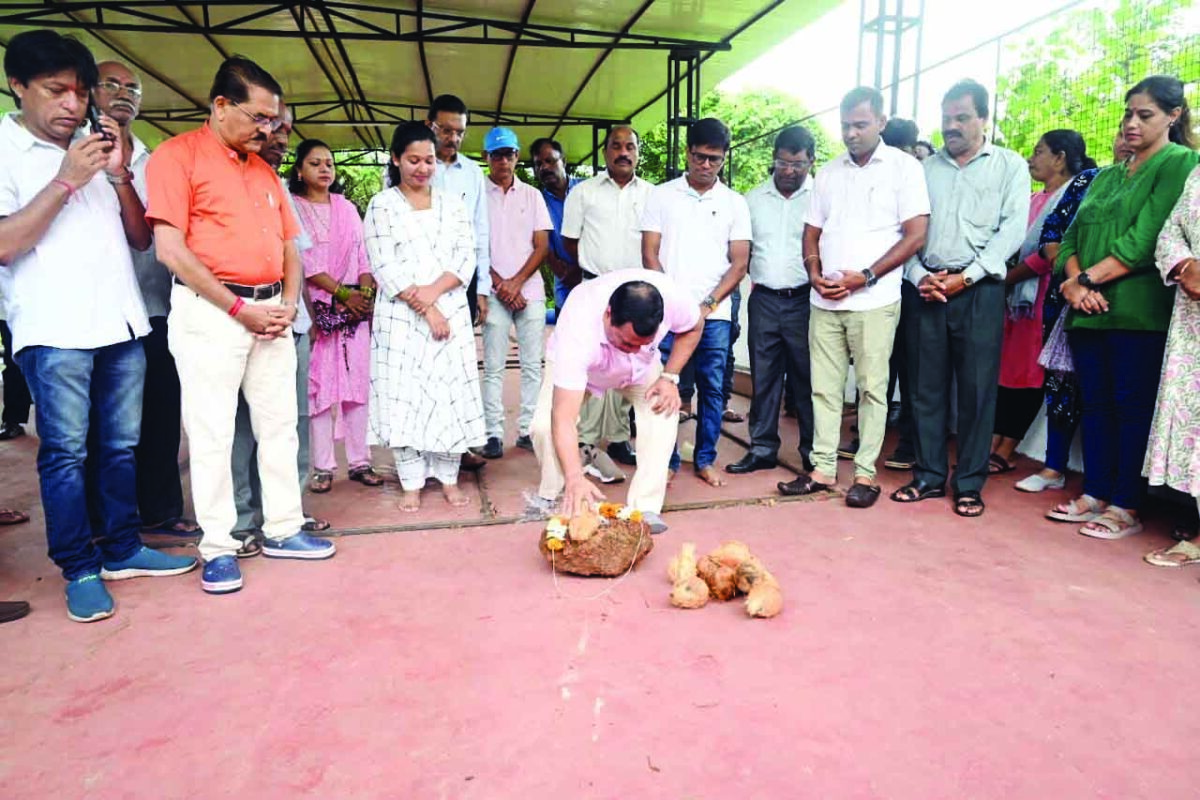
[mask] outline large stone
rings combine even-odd
[[[647,523],[613,519],[605,521],[592,537],[581,543],[566,539],[562,550],[552,551],[547,548],[544,532],[539,531],[539,547],[546,559],[557,571],[586,576],[616,576],[624,573],[643,559],[653,547],[653,540]]]

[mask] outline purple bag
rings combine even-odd
[[[1064,309],[1057,319],[1046,341],[1037,363],[1048,371],[1069,374],[1074,373],[1073,359],[1065,327],[1065,323],[1069,315],[1068,310]]]

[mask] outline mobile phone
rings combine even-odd
[[[100,116],[100,112],[94,100],[89,100],[86,114],[90,129],[92,133],[101,134],[105,140],[109,141],[113,140],[111,134],[101,125]]]

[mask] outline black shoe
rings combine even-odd
[[[760,470],[776,468],[777,464],[777,460],[773,458],[767,458],[756,455],[753,453],[747,453],[743,458],[736,462],[725,466],[725,471],[731,474],[745,474],[754,472]]]
[[[914,468],[916,462],[915,455],[898,449],[884,461],[884,467],[894,470],[910,470]]]
[[[460,471],[469,472],[478,472],[487,463],[482,457],[473,452],[468,451],[462,455],[460,462]]]
[[[24,436],[25,432],[21,424],[4,424],[0,431],[0,441],[9,440]]]
[[[0,603],[0,623],[13,621],[21,618],[30,613],[30,606],[28,602],[22,601],[4,601]]]
[[[532,452],[533,450],[533,444],[530,435],[521,435],[516,438],[515,445],[517,447]]]
[[[606,451],[610,458],[619,463],[628,466],[636,466],[636,454],[629,441],[611,443],[607,446]]]
[[[840,446],[837,451],[837,455],[839,459],[848,460],[854,460],[860,445],[859,437],[855,437],[848,445]]]
[[[900,425],[902,407],[900,403],[893,403],[889,405],[889,410],[885,425],[889,428],[894,428]]]
[[[845,500],[847,506],[854,508],[869,508],[877,501],[881,493],[881,488],[876,485],[870,485],[858,483],[854,483],[847,492]]]
[[[503,447],[501,441],[498,437],[489,437],[486,444],[480,450],[480,455],[486,459],[495,459],[503,457]]]
[[[811,476],[805,475],[788,482],[777,482],[777,488],[780,493],[785,496],[800,496],[825,491],[831,488],[830,485],[817,482]]]

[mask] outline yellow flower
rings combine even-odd
[[[547,538],[546,543],[547,549],[551,551],[559,551],[564,549],[564,543],[562,539],[556,538]]]

